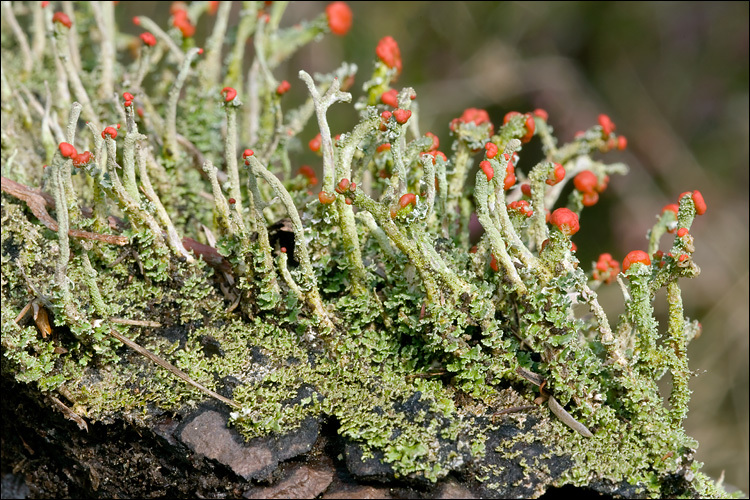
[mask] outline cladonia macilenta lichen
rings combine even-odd
[[[287,2],[196,2],[176,5],[167,24],[140,15],[132,20],[143,31],[133,36],[117,29],[112,2],[82,2],[61,13],[45,2],[3,4],[2,143],[2,373],[63,396],[80,418],[106,421],[124,413],[147,420],[148,408],[179,409],[213,396],[232,408],[232,424],[248,438],[291,429],[311,414],[336,417],[341,434],[384,457],[398,475],[416,474],[435,481],[466,460],[462,454],[444,458],[435,452],[438,439],[455,439],[469,456],[481,457],[487,436],[472,428],[471,417],[498,415],[510,384],[525,393],[526,405],[539,405],[548,446],[576,462],[559,483],[585,484],[597,478],[631,482],[659,495],[658,477],[680,474],[702,494],[722,494],[691,459],[697,444],[682,431],[690,394],[686,346],[700,331],[699,323],[684,317],[679,282],[697,276],[691,224],[707,207],[699,191],[684,193],[657,218],[646,250],[630,252],[622,264],[607,253],[595,263],[579,262],[573,242],[583,207],[592,207],[626,165],[606,162],[606,153],[628,145],[605,114],[567,144],[558,144],[547,111],[509,112],[495,124],[486,110],[470,108],[450,123],[451,137],[440,138],[419,128],[419,97],[411,87],[396,85],[404,63],[397,41],[385,36],[375,48],[363,84],[356,65],[345,63],[332,73],[282,80],[277,67],[298,49],[326,34],[346,35],[353,19],[345,3],[335,2],[316,18],[286,28],[281,21]],[[626,307],[616,322],[599,305],[596,288],[618,281]],[[326,119],[330,106],[347,106],[359,123],[334,137]],[[540,141],[544,158],[524,171],[516,167],[528,142]],[[660,329],[653,315],[654,295],[663,287],[667,293],[669,323]],[[415,423],[398,410],[409,400],[425,407]],[[214,26],[203,48],[196,47],[195,25]],[[300,164],[303,146],[319,154],[318,166]],[[667,374],[673,383],[666,404],[656,383]],[[473,242],[468,225],[475,214],[484,231]],[[297,108],[286,103],[293,92],[305,99]]]

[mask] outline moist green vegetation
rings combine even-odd
[[[365,83],[353,88],[357,66],[346,64],[329,74],[312,77],[302,70],[292,89],[310,97],[292,110],[283,101],[288,85],[275,79],[274,69],[299,47],[327,33],[346,33],[348,8],[338,1],[316,19],[290,27],[279,26],[286,3],[243,2],[237,26],[228,30],[231,2],[221,3],[205,50],[196,48],[189,26],[208,15],[206,2],[194,2],[164,31],[147,17],[137,18],[140,27],[156,36],[133,37],[117,31],[111,3],[76,3],[72,23],[35,3],[3,5],[2,58],[2,374],[62,396],[81,418],[105,421],[124,417],[145,423],[158,411],[182,411],[214,395],[233,407],[231,422],[247,439],[295,429],[307,416],[335,416],[341,434],[363,446],[366,457],[381,454],[399,476],[413,474],[435,481],[471,458],[483,457],[496,412],[532,405],[536,425],[493,451],[516,457],[518,442],[542,442],[550,454],[570,456],[575,464],[555,484],[587,484],[594,480],[627,481],[655,497],[663,493],[663,477],[680,475],[701,495],[726,495],[700,472],[691,455],[698,444],[682,431],[689,398],[686,346],[700,328],[683,314],[678,280],[697,276],[690,225],[706,208],[698,191],[683,193],[675,210],[665,210],[652,230],[648,254],[629,254],[624,272],[611,257],[593,265],[579,262],[571,243],[582,209],[595,203],[612,175],[627,173],[625,165],[603,163],[603,153],[627,144],[606,116],[567,145],[558,145],[545,112],[509,113],[497,128],[484,110],[470,109],[451,123],[452,144],[442,152],[437,137],[419,130],[418,99],[413,89],[394,87],[402,65],[397,43],[388,36],[379,43],[373,71]],[[627,307],[613,328],[597,300],[596,288],[617,278]],[[350,131],[333,138],[325,116],[330,105],[352,102],[360,122]],[[319,153],[322,169],[300,168],[298,157],[310,139],[301,131],[313,120],[321,134],[308,145]],[[541,141],[544,159],[525,171],[516,168],[526,142]],[[653,297],[666,287],[670,321],[659,326],[653,316]],[[254,52],[250,69],[241,69],[247,39],[253,36]],[[673,384],[666,403],[656,382],[668,373]],[[484,230],[475,245],[469,232],[473,212]],[[667,253],[658,250],[666,231],[677,232]],[[501,418],[521,422],[528,417],[513,412]],[[449,454],[440,451],[446,441],[456,444]]]

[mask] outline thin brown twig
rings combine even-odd
[[[57,222],[48,212],[46,207],[50,204],[41,193],[31,189],[24,185],[11,180],[5,177],[0,177],[0,184],[2,191],[12,196],[25,202],[34,215],[47,227],[53,231],[58,231],[58,226]],[[123,236],[103,234],[74,229],[69,229],[68,235],[75,238],[82,239],[96,240],[106,243],[120,246],[128,244],[128,238]]]

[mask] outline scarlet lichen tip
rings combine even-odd
[[[588,170],[584,170],[576,175],[573,181],[575,187],[579,192],[583,194],[588,193],[593,193],[599,190],[598,189],[599,182],[598,177],[592,171]]]
[[[528,217],[530,217],[533,215],[533,211],[530,206],[529,202],[526,200],[517,200],[508,204],[508,208],[519,212],[523,214]]]
[[[490,162],[486,160],[484,160],[480,162],[480,167],[483,172],[486,176],[488,182],[492,180],[494,176],[494,170]]]
[[[348,5],[344,2],[339,1],[329,4],[326,8],[326,14],[328,21],[328,25],[332,33],[339,36],[343,36],[347,34],[351,27],[353,18],[352,12]]]
[[[381,102],[385,104],[394,108],[398,108],[398,93],[394,88],[383,93],[380,98]]]
[[[387,67],[396,69],[397,75],[401,73],[402,69],[402,63],[400,50],[396,41],[390,36],[386,36],[380,40],[376,48],[376,55]]]
[[[398,108],[393,111],[393,115],[397,122],[402,125],[406,124],[412,114],[411,110],[407,110]]]
[[[89,163],[91,159],[92,155],[88,150],[84,152],[76,155],[73,159],[73,165],[76,167],[81,167]]]
[[[283,95],[289,91],[291,87],[291,84],[286,80],[282,80],[284,81],[280,82],[276,89],[276,94],[280,96]]]
[[[489,114],[486,110],[477,108],[466,108],[460,117],[451,121],[450,128],[454,132],[459,123],[473,123],[476,125],[480,125],[488,123],[490,127],[490,136],[494,131],[494,126],[490,120]]]
[[[62,156],[66,158],[70,158],[74,159],[77,155],[77,152],[74,146],[69,143],[65,142],[61,142],[58,147],[60,152]]]
[[[498,146],[495,144],[491,142],[487,142],[485,145],[486,154],[485,155],[487,159],[492,159],[496,157],[499,151]]]
[[[186,10],[182,8],[174,8],[172,13],[173,15],[172,22],[173,26],[179,29],[182,33],[183,37],[188,38],[192,37],[195,33],[195,27],[188,18],[188,14]]]
[[[113,139],[117,137],[117,128],[111,126],[108,126],[103,130],[102,134],[102,138],[106,140],[107,136],[111,137]]]
[[[318,195],[318,198],[321,204],[330,204],[334,202],[336,198],[336,195],[332,193],[328,193],[324,191],[320,191]]]
[[[565,170],[563,166],[558,163],[554,163],[554,168],[545,182],[549,185],[552,186],[557,184],[563,180],[565,176]]]
[[[573,212],[566,208],[559,208],[552,212],[550,219],[550,223],[561,231],[564,235],[571,236],[578,232],[580,228],[578,216]]]
[[[339,182],[335,189],[336,192],[340,194],[344,194],[350,187],[350,183],[349,179],[344,178],[339,181]]]
[[[224,87],[221,91],[221,93],[224,97],[225,102],[229,102],[233,100],[237,95],[237,91],[232,87]]]
[[[676,216],[677,215],[679,210],[679,206],[676,204],[669,204],[664,206],[661,213],[663,214],[668,211],[672,211],[675,215]]]
[[[509,162],[506,168],[506,175],[504,183],[504,190],[508,190],[516,183],[516,179],[514,167],[513,163]]]
[[[599,257],[592,275],[593,279],[598,281],[602,281],[607,284],[613,283],[620,271],[620,265],[618,261],[613,258],[611,254],[607,253],[603,253]]]
[[[535,132],[535,121],[530,113],[525,114],[526,118],[525,122],[526,134],[520,138],[522,143],[528,143],[532,138]]]
[[[600,114],[598,117],[598,122],[602,129],[603,135],[606,139],[614,131],[616,127],[608,115],[604,114]]]
[[[154,35],[149,32],[144,32],[139,35],[140,39],[142,40],[144,44],[152,47],[156,45],[156,39]]]
[[[432,139],[432,145],[429,149],[428,151],[430,152],[434,152],[438,150],[440,142],[439,139],[434,133],[430,132],[427,132],[423,135]]]
[[[628,253],[623,261],[622,268],[624,272],[628,270],[633,263],[639,262],[644,264],[648,266],[651,265],[651,261],[647,253],[641,250],[635,250]]]
[[[696,190],[692,192],[692,198],[695,208],[697,215],[704,215],[707,209],[707,206],[703,197],[700,191]]]
[[[402,195],[399,200],[399,204],[400,208],[404,208],[409,205],[416,205],[416,195],[412,193],[407,193],[403,195]]]
[[[546,122],[547,120],[548,122],[548,112],[542,108],[538,108],[533,111],[532,110],[532,115],[541,119]]]
[[[63,25],[69,29],[72,27],[72,23],[68,15],[62,12],[55,12],[52,18],[53,22]]]
[[[309,141],[308,146],[311,151],[316,152],[320,151],[321,146],[322,144],[322,140],[321,135],[319,132],[314,138]]]
[[[245,149],[243,152],[243,159],[245,159],[249,157],[254,155],[254,151],[251,149]]]

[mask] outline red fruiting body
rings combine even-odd
[[[229,102],[233,100],[237,95],[237,91],[233,88],[231,87],[225,87],[221,90],[221,94],[225,97],[225,102]]]
[[[79,154],[73,157],[73,165],[77,167],[81,167],[89,163],[92,155],[88,150],[84,152]]]
[[[229,197],[228,202],[230,205],[234,205],[236,202],[235,198],[230,198]]]
[[[376,152],[380,153],[381,152],[392,149],[391,148],[391,144],[389,143],[384,143],[376,148]]]
[[[521,114],[520,112],[516,111],[511,111],[507,113],[506,114],[503,119],[503,125],[507,124],[510,120],[516,116],[520,116]]]
[[[173,15],[172,24],[179,29],[182,33],[183,37],[188,38],[192,37],[195,33],[195,28],[189,20],[187,11],[181,8],[174,10]]]
[[[400,108],[393,111],[393,115],[397,122],[402,125],[406,124],[412,114],[411,110],[405,110]]]
[[[496,258],[493,253],[491,256],[490,268],[497,273],[499,270]]]
[[[394,89],[384,92],[381,96],[381,102],[385,104],[394,108],[398,108],[398,92]]]
[[[488,142],[485,144],[486,156],[487,159],[491,159],[495,158],[498,153],[498,146],[492,142]]]
[[[337,186],[336,185],[335,191],[340,194],[344,194],[349,188],[350,186],[350,182],[348,179],[344,178],[345,179],[341,179]]]
[[[626,137],[620,135],[617,139],[617,146],[616,146],[618,150],[625,150],[627,146],[627,141]]]
[[[639,250],[634,250],[627,254],[623,262],[622,268],[623,272],[628,270],[632,264],[638,262],[642,263],[646,265],[650,265],[651,261],[647,253],[643,251]]]
[[[243,159],[245,159],[249,157],[254,155],[254,151],[250,149],[245,149],[243,152]]]
[[[516,178],[514,170],[514,166],[512,162],[509,162],[506,168],[506,175],[504,183],[504,190],[510,189],[516,182]]]
[[[588,170],[584,170],[576,175],[574,179],[574,185],[577,190],[582,193],[592,193],[597,191],[597,187],[599,182],[597,177],[592,171]]]
[[[692,192],[692,199],[695,206],[696,214],[698,215],[702,215],[707,211],[707,206],[701,193],[697,190]]]
[[[494,170],[490,162],[486,160],[480,162],[480,167],[486,176],[488,182],[491,181],[494,176]]]
[[[680,228],[677,232],[677,236],[681,238],[685,236],[689,232],[688,229],[683,227],[684,228]]]
[[[352,205],[353,201],[351,198],[347,197],[345,199],[345,203],[348,205]]]
[[[546,122],[547,120],[548,122],[548,114],[546,110],[540,108],[536,108],[532,113],[532,115],[541,119]]]
[[[117,130],[115,127],[109,126],[103,130],[102,135],[102,139],[106,139],[107,135],[113,139],[117,137]]]
[[[609,117],[609,116],[604,114],[600,114],[598,118],[599,125],[602,127],[603,136],[606,138],[615,130],[616,126]]]
[[[566,208],[559,208],[552,212],[550,219],[550,223],[559,229],[564,235],[571,236],[579,231],[580,227],[578,217],[574,212]]]
[[[508,206],[509,209],[515,210],[529,217],[533,215],[533,211],[530,206],[528,201],[524,200],[518,200],[510,203]]]
[[[531,187],[529,183],[525,183],[521,185],[521,190],[522,194],[528,197],[531,197]]]
[[[215,15],[218,9],[219,3],[221,2],[217,1],[209,1],[208,4],[207,12],[211,15]]]
[[[328,21],[328,25],[332,33],[339,36],[344,36],[351,29],[353,16],[350,7],[344,2],[339,1],[329,4],[326,8],[326,14]]]
[[[588,207],[595,205],[599,199],[599,195],[596,191],[587,192],[582,194],[582,205]]]
[[[305,165],[301,166],[298,172],[299,175],[303,175],[309,179],[315,177],[315,173],[313,169],[308,165]]]
[[[434,158],[433,163],[439,158],[446,162],[447,162],[447,158],[445,154],[443,152],[439,151],[435,151],[430,153]]]
[[[376,48],[376,55],[384,64],[390,68],[395,68],[397,71],[397,75],[401,73],[402,69],[402,63],[400,50],[396,41],[390,36],[386,36],[380,40]]]
[[[678,261],[681,262],[683,262],[689,259],[689,256],[686,254],[682,254],[678,257]]]
[[[149,46],[155,46],[156,42],[156,39],[154,35],[149,32],[145,32],[141,34],[140,33],[140,38],[143,42],[145,44]]]
[[[459,123],[473,123],[476,125],[480,125],[488,123],[490,127],[489,135],[494,134],[494,126],[490,120],[489,115],[486,110],[475,108],[467,108],[460,117],[452,120],[450,124],[450,129],[454,131]]]
[[[613,283],[620,271],[620,263],[612,257],[610,253],[602,253],[600,256],[595,266],[595,269],[592,276],[594,280],[601,281],[607,284]]]
[[[399,200],[399,207],[404,208],[409,205],[413,205],[416,206],[416,195],[412,193],[407,193],[401,196]]]
[[[316,152],[320,151],[321,145],[322,145],[322,141],[320,133],[314,137],[314,138],[309,141],[308,146],[311,151]]]
[[[75,158],[78,154],[74,146],[66,142],[61,142],[59,145],[59,150],[62,156],[66,158]]]
[[[439,139],[436,135],[431,132],[426,132],[424,137],[429,137],[432,139],[433,143],[429,150],[428,151],[430,152],[436,152],[439,146]]]
[[[132,23],[137,26],[140,26],[141,22],[139,17],[138,16],[134,16],[132,19]]]
[[[328,193],[324,191],[321,191],[318,196],[319,200],[321,204],[330,204],[334,202],[336,198],[336,195],[332,193]]]
[[[134,100],[134,96],[130,93],[128,92],[124,92],[122,96],[124,100],[128,101],[132,101]]]
[[[283,80],[277,87],[276,92],[279,96],[283,95],[289,91],[291,87],[291,85],[287,80]]]
[[[522,137],[520,139],[522,143],[528,143],[532,138],[535,132],[535,122],[532,115],[527,113],[526,116],[525,126],[527,133]]]
[[[679,205],[675,204],[669,204],[664,206],[662,210],[663,215],[666,211],[670,211],[674,212],[675,216],[678,214],[679,209]]]
[[[72,27],[72,23],[68,15],[62,12],[55,12],[52,18],[53,22],[61,24],[69,29]]]
[[[560,182],[564,179],[565,175],[565,170],[563,166],[558,163],[554,163],[554,169],[553,171],[545,182],[549,185],[552,186]]]

